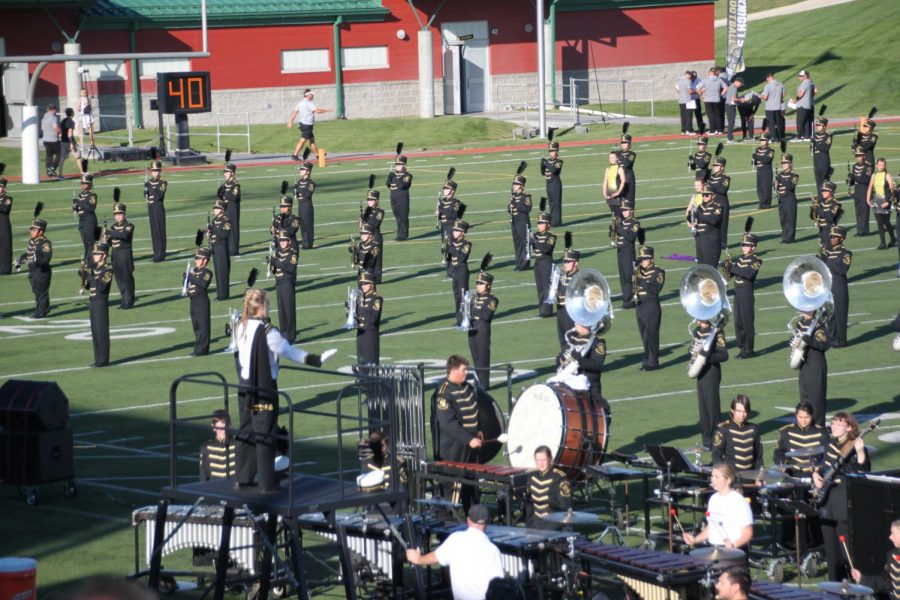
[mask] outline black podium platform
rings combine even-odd
[[[248,507],[253,514],[267,513],[285,517],[295,517],[314,512],[328,513],[337,510],[375,504],[403,502],[406,496],[404,491],[393,491],[359,492],[355,484],[318,476],[296,474],[292,479],[289,491],[287,481],[282,482],[280,491],[261,493],[255,486],[235,491],[232,480],[215,480],[162,488],[163,497],[176,501],[192,503],[203,497],[203,504],[218,504],[237,509]]]

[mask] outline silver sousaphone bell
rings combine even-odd
[[[794,317],[788,324],[788,331],[792,333],[790,344],[789,366],[793,369],[799,369],[806,357],[806,344],[802,339],[813,331],[819,322],[830,314],[832,307],[832,279],[831,274],[824,262],[813,256],[800,256],[790,263],[783,274],[783,292],[790,305],[798,311],[815,313],[814,317],[807,328],[796,327],[801,315]]]
[[[565,309],[574,322],[591,329],[598,333],[605,332],[610,329],[613,316],[609,284],[605,276],[597,270],[591,269],[584,269],[579,271],[566,286],[565,303]]]
[[[720,272],[709,265],[699,264],[691,267],[684,276],[680,285],[680,300],[684,309],[694,319],[689,326],[690,337],[693,337],[693,329],[698,321],[709,321],[713,324],[709,336],[702,342],[695,341],[691,347],[691,357],[688,369],[688,373],[691,378],[697,378],[706,363],[706,357],[719,330],[724,327],[730,317],[731,309],[727,296],[727,285]]]

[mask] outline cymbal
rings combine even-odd
[[[770,482],[780,481],[786,478],[786,474],[780,470],[774,469],[765,470],[757,469],[755,470],[747,470],[739,472],[739,477],[744,480]]]
[[[820,582],[818,586],[820,590],[833,594],[841,596],[847,596],[852,597],[869,595],[873,593],[874,589],[861,585],[845,581],[841,582]]]
[[[544,520],[555,523],[568,524],[588,524],[597,523],[599,516],[593,513],[574,511],[562,511],[551,513],[542,517]]]
[[[737,549],[728,549],[716,546],[711,546],[694,549],[689,553],[692,556],[714,562],[731,561],[735,561],[743,558],[745,555],[744,551]]]
[[[684,453],[693,454],[701,454],[707,451],[703,446],[698,444],[692,447],[683,450]]]
[[[449,501],[439,497],[435,497],[427,499],[416,499],[417,504],[441,508],[453,509],[462,508],[462,504],[455,504]]]
[[[807,457],[818,456],[824,454],[825,450],[824,446],[815,446],[811,447],[789,451],[785,453],[785,456],[790,457]]]

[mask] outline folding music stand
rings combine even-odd
[[[690,462],[682,451],[678,448],[659,445],[646,445],[645,448],[650,455],[655,464],[662,470],[668,473],[677,473],[682,472],[699,473],[703,472],[697,466]]]
[[[797,586],[802,588],[803,570],[801,563],[800,524],[801,520],[811,517],[817,517],[821,515],[818,510],[809,504],[799,499],[792,499],[772,498],[773,504],[778,508],[789,514],[793,514],[794,518],[796,563],[797,567]]]

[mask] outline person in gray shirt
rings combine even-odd
[[[724,99],[725,103],[725,114],[727,118],[727,131],[726,129],[728,143],[734,143],[734,129],[735,121],[738,105],[742,100],[738,95],[739,91],[743,86],[744,83],[742,77],[735,77],[732,83],[727,88]]]
[[[774,74],[768,73],[766,77],[766,84],[760,97],[765,101],[766,118],[768,123],[768,131],[770,135],[772,144],[779,143],[784,137],[784,123],[783,112],[784,90],[783,84],[775,79]]]
[[[796,113],[797,135],[796,141],[809,141],[812,136],[812,128],[814,109],[814,98],[816,91],[815,85],[810,78],[810,73],[806,70],[801,70],[798,75],[800,79],[800,84],[793,99],[796,104]]]
[[[725,86],[721,79],[717,76],[715,68],[709,70],[708,77],[702,80],[698,86],[698,91],[700,91],[706,110],[709,122],[710,134],[715,135],[719,134],[724,130],[723,119],[721,108],[721,99],[725,90]]]
[[[678,99],[680,111],[681,127],[681,132],[686,135],[692,134],[692,117],[693,109],[686,106],[692,101],[691,89],[692,71],[685,71],[674,87],[678,93]]]
[[[46,153],[45,160],[47,177],[58,178],[57,170],[59,166],[61,146],[60,143],[61,131],[59,118],[57,112],[57,105],[51,104],[47,106],[47,111],[41,121],[41,134]]]

